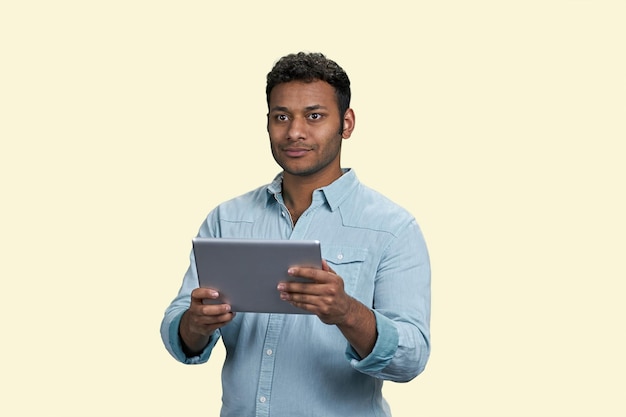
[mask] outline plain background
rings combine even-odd
[[[209,364],[192,367],[176,363],[163,349],[158,330],[163,311],[177,291],[188,262],[191,240],[208,211],[219,203],[269,181],[279,171],[271,158],[265,128],[265,75],[279,56],[296,51],[320,51],[339,62],[351,76],[357,124],[353,137],[344,144],[344,166],[354,167],[361,180],[409,209],[417,218],[429,244],[433,273],[432,357],[425,372],[410,384],[386,384],[385,393],[397,417],[625,416],[625,342],[624,332],[625,220],[626,3],[619,1],[542,1],[320,2],[97,1],[3,1],[0,6],[0,173],[1,183],[0,250],[2,415],[64,417],[218,415],[222,349]]]

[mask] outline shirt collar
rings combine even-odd
[[[322,194],[332,211],[336,210],[341,204],[358,185],[359,181],[353,169],[349,168],[343,168],[343,175],[332,183],[314,191]],[[269,197],[273,197],[282,192],[282,183],[283,175],[281,171],[267,187],[268,195],[268,203],[274,199]]]

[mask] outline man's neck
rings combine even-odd
[[[283,174],[282,191],[284,201],[292,217],[294,224],[303,212],[311,205],[313,192],[317,189],[328,185],[343,175],[341,168],[338,172],[334,172],[330,175],[324,175],[323,177],[307,176],[296,176],[285,173]]]

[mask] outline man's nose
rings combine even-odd
[[[291,120],[287,133],[289,140],[300,140],[306,138],[306,123],[304,119],[300,117],[296,117]]]

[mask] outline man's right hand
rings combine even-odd
[[[231,312],[231,306],[227,304],[203,304],[203,299],[215,299],[219,298],[219,294],[216,290],[208,288],[195,288],[191,294],[191,304],[189,308],[183,315],[180,323],[179,330],[187,356],[194,356],[204,349],[214,331],[230,322],[234,317],[236,313]]]

